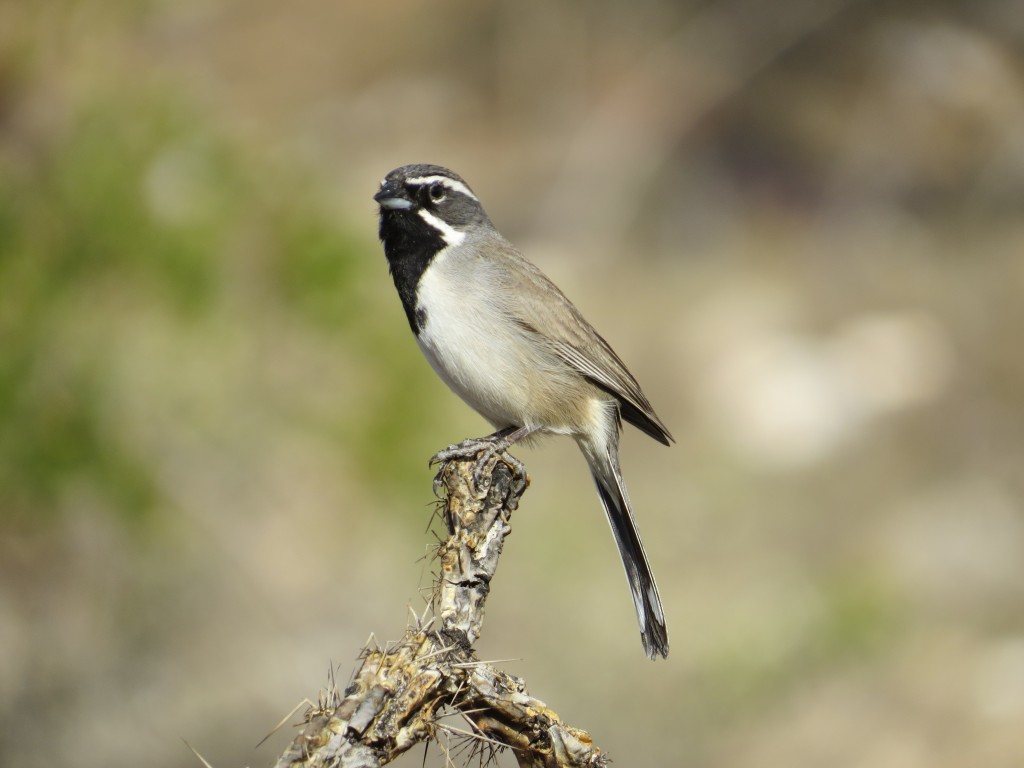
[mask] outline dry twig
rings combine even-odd
[[[479,484],[474,479],[475,460],[457,460],[441,466],[436,482],[450,536],[438,546],[439,576],[433,598],[434,619],[417,621],[400,641],[383,648],[365,649],[345,691],[333,687],[306,711],[304,728],[276,763],[278,768],[326,766],[352,768],[375,768],[384,765],[415,744],[442,734],[472,757],[505,747],[512,748],[520,766],[551,768],[606,765],[606,759],[585,732],[566,725],[543,703],[528,694],[522,681],[476,659],[472,645],[480,635],[484,605],[509,527],[509,519],[528,483],[522,464],[504,453],[491,457],[479,473]],[[468,729],[440,722],[443,709],[456,711],[468,724]]]

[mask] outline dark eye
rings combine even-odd
[[[434,182],[428,186],[428,194],[431,201],[436,203],[444,200],[447,194],[446,189],[442,183],[438,182]]]

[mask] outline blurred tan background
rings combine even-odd
[[[398,638],[429,581],[430,453],[487,427],[441,385],[415,348],[377,241],[373,191],[385,172],[405,162],[445,163],[469,179],[499,228],[559,283],[628,362],[680,442],[667,450],[631,430],[624,439],[624,466],[668,611],[673,653],[666,663],[643,658],[625,579],[577,448],[566,439],[519,451],[533,477],[492,592],[480,656],[499,660],[572,724],[586,728],[620,765],[929,767],[1024,763],[1024,19],[1015,3],[716,0],[712,2],[347,2],[0,1],[0,766],[197,766],[185,739],[216,766],[269,765],[294,733],[285,727],[255,752],[255,744],[304,697],[315,697],[333,663],[344,681],[364,640]]]

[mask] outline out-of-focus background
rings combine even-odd
[[[1024,751],[1024,17],[1015,3],[713,0],[709,2],[357,2],[6,0],[0,4],[0,765],[197,766],[186,740],[217,767],[270,764],[295,732],[286,726],[255,752],[255,744],[304,697],[315,698],[333,663],[343,681],[366,638],[397,639],[430,582],[431,452],[487,427],[436,380],[414,345],[377,241],[373,191],[386,171],[410,161],[447,164],[469,179],[500,229],[559,283],[631,366],[679,443],[667,450],[631,429],[623,440],[624,467],[667,608],[673,651],[667,663],[644,659],[622,570],[582,461],[568,439],[518,451],[533,476],[493,589],[479,655],[498,660],[624,765],[1019,767]]]

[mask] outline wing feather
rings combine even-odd
[[[636,380],[608,343],[586,320],[579,311],[550,279],[504,240],[499,250],[504,259],[498,259],[494,278],[507,282],[501,296],[506,297],[504,309],[519,326],[548,346],[556,356],[592,383],[618,400],[623,419],[667,446],[673,439],[667,428],[659,418]],[[527,280],[529,286],[517,285],[518,280]]]

